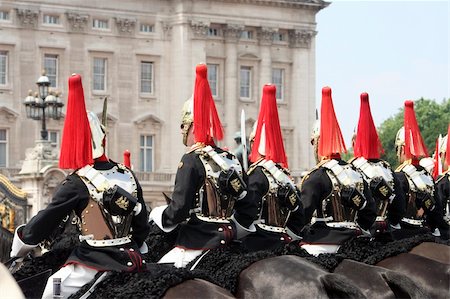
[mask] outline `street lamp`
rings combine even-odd
[[[52,118],[56,120],[61,119],[61,112],[64,105],[61,101],[59,97],[61,93],[56,93],[51,90],[49,90],[50,82],[44,70],[36,83],[38,86],[38,91],[33,94],[32,90],[29,90],[28,95],[24,100],[24,104],[26,108],[26,113],[28,118],[36,120],[42,120],[42,125],[41,136],[42,140],[47,140],[48,132],[46,128],[46,118]]]

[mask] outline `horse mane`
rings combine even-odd
[[[145,242],[146,242],[149,249],[147,254],[143,254],[144,258],[147,262],[152,262],[156,263],[168,252],[174,247],[176,239],[178,235],[179,229],[178,227],[172,231],[168,233],[163,232],[156,224],[151,224],[149,234]]]
[[[435,237],[429,233],[425,234],[420,234],[408,238],[387,242],[384,240],[371,239],[366,237],[354,238],[344,243],[338,251],[338,254],[345,258],[351,259],[357,261],[371,265],[375,265],[382,260],[389,257],[408,252],[414,247],[423,242],[437,242],[436,237]]]
[[[104,280],[98,283],[92,294],[92,298],[162,298],[165,292],[170,288],[190,279],[199,278],[194,273],[184,268],[177,268],[162,264],[150,264],[148,270],[149,271],[136,273],[111,271]],[[91,286],[95,280],[94,278],[92,281],[84,286],[76,293],[71,295],[70,299],[80,298]]]

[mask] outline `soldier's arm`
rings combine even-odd
[[[88,202],[89,196],[87,189],[84,184],[78,176],[74,174],[68,176],[60,185],[53,198],[51,203],[44,209],[40,211],[25,225],[18,227],[15,234],[12,247],[11,256],[22,256],[29,251],[39,243],[50,236],[52,232],[56,229],[63,219],[74,210],[79,215],[86,206]]]
[[[332,192],[332,188],[330,179],[329,179],[325,169],[320,168],[308,174],[308,176],[303,181],[301,187],[301,202],[303,206],[304,212],[304,224],[308,224],[311,220],[314,212],[321,207],[321,202]]]
[[[188,153],[183,156],[177,170],[175,181],[174,191],[172,195],[172,199],[170,203],[164,211],[162,215],[162,223],[163,227],[172,227],[186,220],[189,216],[189,210],[194,207],[194,204],[196,193],[205,177],[204,168],[198,156],[194,153]]]
[[[141,186],[136,178],[137,188],[137,197],[139,202],[142,206],[142,210],[137,215],[133,216],[132,221],[132,238],[140,248],[148,235],[150,230],[150,226],[148,222],[148,212],[143,198],[143,194]]]

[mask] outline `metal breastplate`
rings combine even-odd
[[[108,170],[101,170],[81,168],[78,172],[79,176],[85,184],[90,194],[90,199],[88,204],[81,214],[81,225],[82,235],[93,235],[93,239],[97,240],[121,238],[127,236],[130,230],[132,215],[122,216],[112,216],[104,207],[102,203],[104,191],[116,185],[119,186],[137,198],[137,185],[133,175],[125,166],[119,164]]]
[[[391,170],[383,161],[373,162],[368,162],[364,157],[360,157],[355,159],[350,163],[354,166],[363,174],[363,177],[371,188],[372,193],[378,200],[376,201],[377,205],[377,216],[385,217],[387,209],[388,204],[392,201],[395,196],[394,193],[394,178]]]
[[[351,164],[341,165],[335,160],[330,160],[321,165],[321,167],[326,168],[326,172],[332,183],[332,192],[327,198],[322,201],[321,215],[318,216],[324,218],[332,217],[333,221],[339,222],[348,221],[355,221],[357,213],[354,209],[344,206],[342,202],[341,191],[345,188],[354,188],[360,192],[358,193],[364,194],[364,182],[361,174],[352,168]]]
[[[232,196],[225,194],[221,191],[218,183],[218,179],[221,171],[233,167],[242,177],[242,168],[237,158],[228,152],[216,153],[212,147],[207,146],[196,151],[205,169],[206,176],[205,181],[198,193],[195,210],[202,216],[218,218],[227,218],[232,215],[236,198]]]
[[[399,168],[399,171],[404,173],[408,181],[409,186],[408,199],[405,216],[404,218],[411,219],[418,219],[416,215],[417,215],[416,197],[417,197],[419,193],[426,193],[433,197],[434,195],[434,183],[433,179],[430,174],[423,170],[418,171],[415,165],[407,164],[403,165]]]

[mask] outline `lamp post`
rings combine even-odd
[[[56,120],[61,119],[61,112],[64,105],[61,101],[59,97],[60,93],[54,93],[53,91],[49,90],[50,82],[44,70],[36,83],[38,87],[38,92],[33,93],[30,89],[28,95],[24,100],[24,104],[26,108],[26,113],[28,118],[36,120],[42,120],[42,124],[41,135],[42,140],[47,140],[48,132],[46,128],[46,118],[52,118]]]

